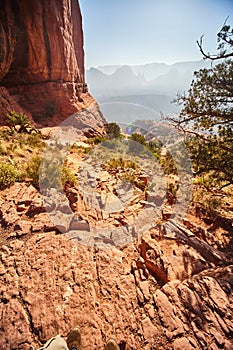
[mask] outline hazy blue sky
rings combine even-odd
[[[85,44],[85,52],[86,68],[93,66],[112,64],[140,64],[156,62],[172,63],[174,62],[201,59],[201,55],[196,44],[196,40],[205,33],[204,42],[205,49],[215,52],[216,46],[216,35],[227,16],[230,16],[228,23],[233,24],[233,0],[79,0],[82,12]]]

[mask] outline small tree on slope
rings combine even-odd
[[[178,94],[175,101],[184,106],[183,107],[179,116],[174,118],[168,118],[173,124],[177,128],[185,133],[187,145],[190,151],[193,162],[194,171],[197,174],[211,173],[223,187],[233,183],[233,141],[233,61],[229,58],[233,57],[233,29],[229,26],[224,25],[218,35],[218,40],[220,43],[218,47],[219,53],[216,55],[205,54],[202,45],[202,37],[198,45],[205,58],[213,61],[223,59],[221,63],[214,65],[209,69],[202,69],[194,73],[194,79],[188,93]]]

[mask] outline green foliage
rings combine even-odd
[[[177,194],[179,187],[179,181],[175,179],[173,175],[169,175],[171,176],[167,176],[166,181],[166,196],[167,200],[170,205],[175,204],[175,203],[177,200]]]
[[[41,159],[40,157],[35,157],[37,158],[34,158],[31,165],[32,165],[32,170],[35,171],[35,175],[34,179],[37,181],[33,181],[34,186],[38,186],[40,180],[40,182],[44,188],[56,188],[61,190],[62,188],[62,183],[61,179],[62,175],[62,163],[59,157],[54,159],[47,158],[46,160],[45,158]]]
[[[219,57],[224,58],[228,57],[233,56],[232,50],[233,44],[233,28],[231,28],[231,26],[224,23],[224,24],[220,31],[217,35],[217,40],[219,44],[217,49],[219,50]]]
[[[16,150],[18,147],[17,143],[16,143],[12,142],[14,143],[9,143],[6,147],[7,153],[10,154],[14,154]]]
[[[10,164],[4,163],[0,163],[0,188],[1,190],[12,185],[13,184],[21,178],[21,174],[20,173],[15,166]]]
[[[32,158],[26,167],[25,172],[25,176],[29,178],[34,186],[38,187],[40,180],[44,187],[51,188],[53,187],[58,189],[62,189],[62,186],[76,186],[77,182],[76,178],[69,168],[62,166],[61,161],[57,160],[52,161],[48,159],[44,159],[41,161],[41,156],[37,156]]]
[[[143,191],[147,190],[147,184],[146,186],[145,182],[140,180],[139,169],[140,171],[139,167],[136,162],[133,161],[129,159],[124,159],[121,157],[117,158],[114,158],[108,161],[105,166],[108,171],[116,173],[118,177],[122,180],[124,180],[130,183]]]
[[[116,148],[117,146],[117,140],[106,140],[108,141],[104,141],[103,145],[105,148],[112,149],[112,150]]]
[[[133,133],[129,138],[129,153],[131,153],[135,155],[139,155],[143,153],[145,153],[146,149],[145,148],[146,142],[144,136],[138,133]]]
[[[169,175],[169,174],[173,174],[177,175],[177,169],[176,164],[172,156],[168,151],[166,154],[160,157],[160,163],[162,167],[164,174]]]
[[[227,60],[209,69],[202,69],[195,73],[195,77],[187,94],[178,95],[176,100],[179,104],[183,104],[183,108],[178,118],[170,119],[176,127],[186,132],[186,143],[190,152],[193,163],[193,167],[196,174],[207,173],[211,171],[212,175],[221,181],[225,181],[230,184],[233,183],[233,156],[232,158],[233,131],[232,127],[233,123],[233,61]]]
[[[217,183],[216,179],[210,175],[201,175],[203,176],[196,177],[193,182],[194,184],[204,188],[208,190],[209,190],[214,187]]]
[[[106,141],[106,138],[105,138],[101,136],[95,136],[97,137],[89,138],[85,141],[89,144],[92,144],[97,145],[101,143]]]
[[[37,132],[34,132],[29,135],[28,136],[26,140],[26,144],[30,147],[35,148],[43,148],[43,147],[45,144],[42,138],[42,137],[41,133]]]
[[[128,159],[124,159],[121,157],[117,158],[115,158],[108,161],[106,165],[107,168],[109,169],[113,169],[115,170],[119,168],[123,170],[134,169],[138,169],[138,165],[133,161]]]
[[[204,210],[205,213],[211,216],[215,216],[219,211],[221,209],[222,203],[221,197],[220,197],[216,194],[210,192],[209,189],[202,187],[199,186],[194,189],[192,201],[195,208],[197,212],[201,210],[200,209]]]
[[[30,179],[32,184],[37,187],[39,183],[39,175],[40,171],[41,157],[39,156],[35,156],[37,157],[33,157],[28,163],[25,169],[25,176]]]
[[[107,135],[110,139],[119,138],[121,134],[121,130],[119,125],[113,122],[112,122],[108,124],[107,125]]]
[[[146,146],[151,153],[158,159],[156,160],[160,160],[160,152],[162,147],[162,143],[158,142],[150,141],[147,144],[146,142]]]
[[[27,128],[32,127],[32,126],[27,116],[23,114],[13,111],[8,114],[7,115],[7,121],[9,125],[10,126],[15,130],[19,132],[27,132]],[[17,128],[18,125],[18,130]]]
[[[1,129],[0,132],[0,136],[2,140],[9,141],[12,137],[14,135],[14,131],[12,129],[8,128],[4,129]]]
[[[138,133],[132,133],[129,139],[136,142],[141,143],[139,144],[144,145],[146,144],[145,137],[142,135]]]
[[[90,152],[91,151],[91,147],[89,147],[79,146],[75,144],[71,147],[70,151],[71,155],[73,153],[82,154],[86,154]]]
[[[71,171],[70,169],[64,166],[62,168],[62,182],[63,186],[73,187],[77,185],[77,180],[75,176]]]

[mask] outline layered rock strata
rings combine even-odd
[[[70,115],[94,104],[98,108],[94,100],[88,93],[84,75],[84,55],[83,42],[82,19],[78,0],[54,0],[47,2],[43,0],[32,2],[28,0],[3,0],[0,4],[0,104],[0,117],[3,125],[5,114],[13,109],[20,112],[24,112],[33,118],[36,123],[43,125],[52,125],[65,119]]]

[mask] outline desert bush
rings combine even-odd
[[[130,154],[136,155],[138,156],[143,154],[146,149],[145,149],[144,145],[143,145],[139,142],[137,142],[133,140],[129,140],[129,144],[128,151]]]
[[[175,161],[172,156],[168,151],[166,154],[166,155],[161,156],[159,160],[160,160],[160,163],[164,172],[164,174],[168,175],[171,174],[177,175],[177,167]]]
[[[97,145],[101,143],[106,141],[106,138],[105,138],[101,136],[95,136],[97,137],[89,138],[85,141],[87,142],[85,143]]]
[[[37,187],[39,183],[39,174],[40,170],[41,158],[40,156],[35,156],[37,157],[33,157],[28,163],[25,169],[25,177],[29,178],[30,179],[32,184]]]
[[[27,145],[33,148],[39,147],[37,148],[43,148],[43,147],[45,144],[42,138],[42,135],[38,132],[33,132],[35,133],[31,133],[28,137],[26,141]]]
[[[135,171],[138,167],[137,164],[133,161],[128,159],[124,159],[121,157],[117,158],[115,158],[108,161],[106,165],[108,169],[117,169],[119,168],[126,171],[129,169],[134,169]]]
[[[215,216],[217,212],[221,209],[222,205],[222,201],[221,197],[217,196],[217,194],[210,192],[207,188],[197,185],[196,185],[193,192],[192,203],[194,208],[196,208],[196,212],[197,212],[201,209],[205,211],[206,213],[207,214],[211,216]]]
[[[176,183],[170,182],[169,183],[169,178],[167,181],[166,196],[169,204],[173,204],[175,203],[177,199],[177,195],[178,187],[179,187]]]
[[[205,175],[202,175],[194,179],[193,183],[201,187],[203,187],[209,190],[209,189],[213,188],[216,184],[217,183],[217,179],[214,178],[209,174]]]
[[[136,142],[141,143],[139,144],[144,145],[146,144],[145,137],[142,135],[138,133],[132,133],[129,139]]]
[[[16,131],[20,133],[23,132],[27,132],[27,128],[32,127],[31,123],[26,115],[13,111],[7,114],[7,121],[10,127],[11,127]]]
[[[37,157],[32,158],[26,167],[25,172],[26,177],[30,179],[32,184],[36,187],[38,187],[40,181],[44,188],[56,188],[60,190],[65,186],[75,186],[77,181],[75,176],[70,169],[62,165],[61,160],[52,161],[49,159],[43,159],[42,161],[40,156],[35,156]]]
[[[0,132],[0,137],[2,140],[9,141],[14,134],[14,131],[12,129],[8,128],[4,129],[1,129]]]
[[[16,150],[18,147],[17,143],[13,143],[15,142],[11,143],[10,143],[6,145],[7,154],[14,154]]]
[[[114,122],[112,122],[106,125],[108,126],[106,127],[107,131],[107,135],[110,139],[119,138],[121,134],[121,130],[119,125]]]
[[[12,185],[13,184],[21,178],[21,174],[15,166],[11,164],[4,163],[0,163],[0,188],[1,190]]]
[[[70,169],[65,166],[63,166],[62,171],[62,176],[61,181],[62,179],[62,185],[64,186],[73,187],[77,184],[77,180],[75,176],[71,171]]]
[[[72,154],[73,153],[82,154],[86,154],[90,152],[92,148],[90,147],[78,146],[74,144],[70,149],[70,153]]]

